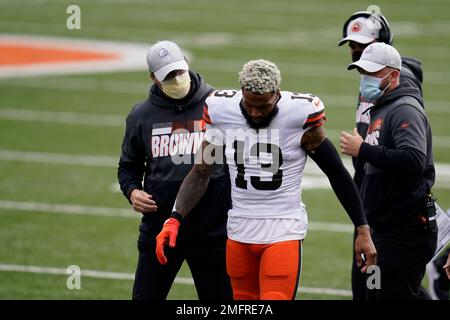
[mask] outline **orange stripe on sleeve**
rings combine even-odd
[[[209,124],[212,124],[212,121],[210,117],[208,112],[208,108],[206,104],[205,104],[203,108],[203,115],[202,117],[203,121],[204,121]]]
[[[309,117],[306,121],[306,123],[314,122],[320,119],[324,118],[325,114],[323,113],[320,114],[320,115],[310,118]]]
[[[312,128],[320,126],[324,123],[325,123],[326,119],[325,113],[322,110],[320,113],[312,114],[305,122],[303,129]]]

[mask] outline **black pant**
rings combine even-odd
[[[163,266],[157,261],[156,254],[156,238],[148,236],[141,231],[141,235],[138,244],[139,256],[133,289],[133,300],[165,300],[167,296],[175,278],[185,259],[191,271],[199,300],[206,301],[228,301],[232,300],[232,291],[230,281],[226,271],[225,252],[225,248],[214,251],[190,253],[184,250],[166,248],[165,253],[169,263]]]
[[[423,298],[426,293],[421,286],[425,271],[426,265],[432,258],[436,249],[437,233],[432,233],[418,229],[417,230],[405,232],[373,232],[372,237],[378,253],[378,263],[381,273],[381,289],[367,290],[369,300],[415,300]]]
[[[356,257],[354,249],[354,245],[357,233],[355,231],[353,239],[352,261],[351,274],[351,283],[353,300],[362,301],[368,299],[367,276],[366,274],[361,273],[360,269],[356,263]],[[429,294],[426,289],[421,285],[419,291],[417,298],[419,300],[433,300]]]

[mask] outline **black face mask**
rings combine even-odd
[[[360,60],[362,53],[362,51],[354,51],[352,54],[352,62],[356,62],[356,61]]]
[[[274,106],[274,107],[268,115],[263,120],[259,122],[255,122],[247,112],[244,107],[243,103],[241,99],[240,106],[241,111],[250,127],[254,129],[259,129],[263,128],[268,127],[272,119],[275,117],[279,110],[277,105]]]

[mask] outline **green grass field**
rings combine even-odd
[[[148,75],[145,69],[139,72],[125,72],[0,79],[0,110],[66,112],[91,115],[99,125],[64,123],[41,119],[27,120],[0,118],[0,264],[49,268],[65,268],[70,265],[78,265],[81,269],[133,274],[137,260],[138,217],[131,210],[125,215],[128,203],[116,189],[116,166],[119,156],[126,115],[134,104],[146,97],[149,84]],[[137,42],[150,44],[158,40],[173,39],[190,52],[191,66],[217,88],[237,88],[237,73],[247,60],[258,58],[270,59],[279,65],[283,76],[282,89],[300,92],[311,92],[321,97],[327,109],[327,128],[335,145],[340,131],[353,129],[355,104],[359,80],[357,73],[345,71],[350,59],[347,47],[337,47],[343,23],[352,12],[365,9],[370,3],[358,1],[272,1],[152,0],[46,1],[0,0],[0,33],[29,34]],[[395,33],[395,44],[401,54],[421,58],[424,69],[424,96],[433,130],[435,163],[450,164],[450,60],[450,3],[444,0],[377,1]],[[301,287],[307,288],[296,299],[349,299],[352,234],[344,231],[328,231],[312,227],[305,242]],[[82,290],[67,290],[65,274],[0,271],[0,299],[130,299],[133,281],[124,279],[82,278]],[[349,220],[330,189],[304,190],[304,198],[311,222],[350,224]],[[443,208],[450,208],[450,181],[438,176],[434,192]],[[66,30],[66,9],[69,4],[78,4],[81,9],[81,30]],[[197,299],[194,285],[175,283],[171,291],[169,299]],[[113,208],[109,214],[100,210],[76,214],[79,207]],[[122,124],[110,125],[101,122],[110,115],[123,120]],[[81,164],[82,157],[88,155],[100,159],[98,163]],[[179,277],[191,277],[188,268],[182,267]],[[13,151],[25,157],[20,161],[7,155]],[[315,291],[310,288],[337,289],[342,291]],[[72,206],[58,209],[50,204]]]

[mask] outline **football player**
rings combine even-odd
[[[376,263],[376,253],[355,184],[343,164],[333,144],[327,138],[322,125],[325,121],[324,106],[319,98],[309,94],[300,94],[280,90],[281,75],[275,63],[264,60],[252,60],[245,64],[239,75],[241,90],[225,90],[215,91],[206,99],[203,120],[207,123],[202,162],[194,166],[181,185],[173,211],[157,238],[157,255],[161,264],[168,263],[163,251],[166,245],[175,246],[178,229],[184,218],[196,204],[207,188],[213,162],[210,155],[216,159],[224,146],[232,187],[232,207],[228,213],[227,231],[226,266],[232,285],[235,300],[289,300],[295,298],[301,269],[302,241],[307,233],[307,216],[301,195],[301,183],[307,155],[311,157],[328,177],[332,187],[356,228],[358,235],[355,242],[355,253],[359,264],[363,265],[362,256],[366,258],[364,269]]]

